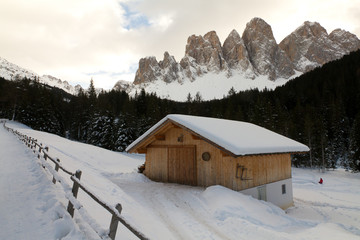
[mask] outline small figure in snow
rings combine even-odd
[[[321,177],[319,183],[320,184],[324,183],[323,182],[323,179]]]

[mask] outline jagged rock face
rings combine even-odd
[[[75,88],[75,92],[78,93],[81,91],[83,91],[83,87],[82,89],[81,85],[77,84],[74,88]]]
[[[205,63],[209,61],[211,54],[211,44],[207,41],[201,36],[191,35],[188,39],[186,47],[185,56],[189,56],[195,59],[196,63],[200,64],[201,65],[205,65]]]
[[[188,40],[185,53],[185,57],[189,57],[193,58],[198,66],[191,66],[198,70],[196,72],[200,75],[209,71],[220,71],[227,68],[223,55],[220,41],[215,31],[211,31],[203,36],[205,37],[193,35],[188,38]],[[206,68],[201,67],[205,66]]]
[[[192,81],[194,81],[198,75],[199,77],[203,72],[196,62],[197,61],[193,58],[187,55],[181,59],[180,64],[181,67],[185,76]]]
[[[360,41],[355,35],[340,29],[336,29],[329,36],[323,27],[319,23],[306,22],[289,35],[279,44],[277,44],[270,25],[260,18],[254,18],[247,24],[241,38],[236,29],[231,32],[222,45],[215,31],[208,32],[203,36],[199,36],[193,35],[188,38],[184,56],[179,63],[167,52],[165,52],[163,61],[157,62],[155,57],[141,58],[139,62],[139,67],[135,77],[134,84],[153,82],[159,80],[169,83],[176,81],[182,83],[186,80],[194,81],[199,77],[211,72],[216,73],[225,72],[228,78],[237,73],[249,79],[254,79],[259,75],[267,75],[269,79],[274,81],[279,78],[283,78],[287,79],[294,75],[296,70],[301,72],[305,72],[332,60],[342,57],[343,55],[360,48]]]
[[[338,43],[344,48],[351,52],[360,49],[360,41],[357,37],[357,36],[347,31],[340,29],[336,29],[329,34],[329,38],[333,41]]]
[[[128,91],[131,87],[132,85],[133,84],[124,80],[118,80],[120,81],[116,82],[113,88],[113,90],[118,91]]]
[[[167,52],[166,53],[165,51],[163,60],[159,62],[159,66],[163,69],[168,68],[172,69],[173,71],[177,71],[177,63],[174,57],[172,56]]]
[[[209,62],[207,64],[209,72],[210,71],[216,71],[227,70],[228,68],[227,64],[223,56],[223,52],[222,50],[221,43],[215,31],[212,31],[204,35],[204,39],[211,43],[212,48],[211,55]]]
[[[167,52],[165,52],[163,61],[161,61],[160,60],[159,65],[162,70],[163,81],[169,83],[173,81],[177,80],[180,78],[179,74],[181,74],[181,67],[179,63],[177,63],[174,57],[175,56],[169,56],[171,55]]]
[[[249,72],[250,78],[254,78],[255,77],[254,70],[251,63],[250,62],[248,53],[245,45],[243,40],[235,29],[229,35],[224,42],[222,49],[224,58],[227,63],[229,68],[239,70],[245,72]]]
[[[337,59],[348,53],[357,49],[360,45],[356,36],[350,33],[346,33],[346,31],[338,30],[334,30],[334,32],[328,35],[326,30],[317,22],[310,22],[306,21],[306,22],[283,40],[278,46],[285,51],[287,55],[294,64],[295,69],[302,72],[308,71],[327,62]]]
[[[293,63],[296,69],[303,72],[307,71],[324,63],[325,59],[328,58],[327,54],[321,54],[322,56],[318,55],[321,51],[323,46],[320,46],[318,39],[324,39],[320,42],[323,42],[327,40],[327,34],[326,30],[317,23],[305,22],[305,23],[288,36],[279,44],[280,48],[284,50]]]
[[[156,59],[155,57],[148,57],[140,59],[139,63],[139,67],[136,73],[135,77],[134,84],[138,84],[148,82],[152,82],[158,78],[161,74],[161,70],[159,64]]]
[[[262,75],[268,75],[270,80],[274,80],[281,77],[286,78],[291,76],[296,72],[294,72],[292,64],[284,52],[279,48],[273,35],[271,27],[263,20],[259,18],[254,18],[247,24],[242,36],[249,55],[250,61],[258,73]]]
[[[183,78],[183,73],[180,64],[176,62],[175,58],[167,52],[164,53],[164,59],[158,63],[155,57],[149,57],[140,59],[139,63],[139,67],[136,73],[135,77],[134,84],[139,84],[143,83],[152,82],[159,79],[168,83],[178,80],[177,81],[181,82]]]

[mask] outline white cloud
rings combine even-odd
[[[150,24],[154,27],[159,28],[160,31],[166,31],[170,26],[173,22],[172,16],[169,14],[164,14],[166,15],[162,15],[150,21]]]
[[[355,33],[359,36],[360,0],[348,0],[344,1],[328,0],[303,0],[299,1],[277,0],[270,1],[260,0],[247,1],[243,0],[183,0],[179,1],[159,0],[131,0],[127,1],[107,0],[67,0],[57,1],[35,0],[0,0],[0,56],[21,66],[25,67],[41,74],[49,74],[74,83],[80,83],[87,87],[92,76],[97,87],[111,88],[117,80],[123,79],[133,81],[139,58],[152,55],[161,60],[165,51],[175,56],[178,61],[183,57],[188,36],[193,34],[203,35],[209,31],[215,30],[223,42],[232,29],[236,29],[241,35],[247,23],[254,17],[261,17],[272,26],[274,35],[278,42],[298,27],[306,20],[317,21],[325,27],[329,32],[338,27],[342,28]]]

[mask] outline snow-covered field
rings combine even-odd
[[[49,146],[49,155],[60,158],[62,165],[74,172],[78,169],[82,170],[81,180],[98,196],[111,205],[122,204],[124,218],[151,239],[360,239],[360,175],[338,170],[321,173],[317,170],[293,169],[293,190],[295,206],[285,211],[269,203],[258,200],[220,186],[204,188],[154,182],[137,173],[137,167],[144,162],[144,156],[113,152],[93,146],[71,141],[51,134],[32,130],[16,122],[8,122],[7,126],[14,128]],[[86,223],[88,219],[84,219],[76,212],[73,220],[66,212],[67,201],[59,184],[53,185],[50,176],[39,166],[37,158],[14,136],[0,126],[0,239],[95,239],[99,238]],[[90,215],[105,230],[109,228],[111,215],[80,190],[78,198]],[[137,239],[119,224],[117,239]],[[324,178],[324,185],[317,184],[320,177]],[[64,174],[70,186],[72,183],[68,176]]]

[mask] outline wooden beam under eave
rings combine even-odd
[[[161,134],[157,134],[159,135],[155,135],[155,139],[161,141],[165,141],[165,135]]]
[[[221,153],[223,157],[227,157],[231,156],[231,155],[223,151],[221,151]]]
[[[137,153],[142,154],[146,154],[147,153],[147,149],[145,148],[139,148],[137,151]]]
[[[198,136],[193,134],[191,134],[191,135],[192,139],[195,140],[200,140],[203,139]]]
[[[176,124],[172,123],[171,123],[173,128],[180,129],[182,128]]]

